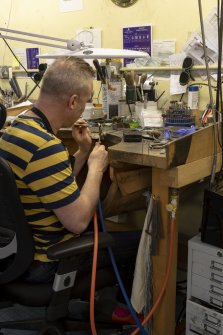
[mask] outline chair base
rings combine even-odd
[[[45,308],[34,308],[21,305],[15,305],[11,307],[5,309],[1,309],[0,325],[0,329],[9,329],[13,330],[36,331],[38,335],[64,335],[66,331],[80,331],[78,332],[85,331],[91,333],[91,329],[89,320],[89,303],[77,300],[78,301],[73,301],[72,308],[74,312],[70,315],[68,314],[68,318],[59,322],[50,322],[45,319]],[[101,330],[111,330],[111,334],[122,334],[122,326],[109,322],[102,322],[98,320],[96,315],[96,326],[99,335]],[[69,316],[72,316],[75,315],[75,319],[70,317]],[[14,318],[18,318],[13,320],[13,312],[14,314]]]
[[[66,332],[70,331],[75,332],[85,331],[91,333],[90,323],[85,321],[77,320],[67,320],[63,322],[59,323],[47,323],[42,320],[35,319],[37,320],[29,320],[15,321],[0,323],[0,332],[2,328],[3,329],[25,330],[28,331],[37,331],[37,335],[65,335],[65,331]],[[99,330],[98,333],[99,335],[101,331],[111,330],[111,334],[123,334],[123,328],[119,325],[104,323],[97,323],[95,327]]]

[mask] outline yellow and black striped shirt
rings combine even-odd
[[[72,202],[78,197],[80,193],[73,174],[69,159],[69,155],[67,150],[61,140],[46,130],[40,119],[22,115],[17,117],[11,126],[4,135],[0,138],[0,156],[7,160],[11,167],[16,177],[16,181],[20,196],[28,223],[32,226],[35,248],[35,260],[39,260],[45,262],[49,261],[46,254],[47,248],[52,245],[61,241],[68,239],[74,235],[67,231],[58,220],[52,210],[66,205]]]

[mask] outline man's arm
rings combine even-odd
[[[81,151],[80,148],[74,155],[75,161],[73,169],[74,175],[77,176],[81,170],[87,160],[89,156],[89,153],[85,151]]]
[[[82,119],[80,119],[73,125],[72,130],[72,135],[79,147],[79,150],[74,154],[75,162],[73,170],[75,176],[77,176],[80,171],[87,160],[89,156],[92,144],[91,133],[86,122]]]
[[[76,200],[69,204],[60,208],[54,210],[54,212],[58,218],[65,228],[74,233],[82,233],[87,227],[96,209],[97,204],[99,199],[100,191],[100,186],[104,172],[107,167],[108,163],[108,154],[103,145],[96,143],[96,144],[88,159],[88,173],[84,184],[80,192],[80,196]]]

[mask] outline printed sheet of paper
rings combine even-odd
[[[62,12],[66,12],[82,10],[83,8],[83,0],[60,0],[60,11]]]
[[[208,63],[210,65],[217,65],[218,59],[218,26],[217,9],[215,6],[213,9],[207,16],[204,20],[205,41],[206,47],[206,51]],[[200,32],[194,32],[183,47],[183,51],[189,56],[193,58],[195,65],[205,65],[205,62],[203,46],[203,41],[202,36]],[[206,71],[196,71],[204,81],[207,79]],[[216,71],[211,71],[211,76],[216,80]]]
[[[170,78],[170,95],[182,94],[186,92],[187,87],[186,85],[184,86],[180,85],[179,80],[181,71],[175,71],[171,73]],[[184,58],[185,60],[186,55],[183,51],[182,53],[176,54],[169,57],[170,65],[171,66],[182,66],[183,62]]]
[[[26,49],[27,48],[17,48],[13,49],[14,52],[21,64],[26,68],[27,66]],[[23,68],[21,66],[15,57],[13,57],[12,63],[12,67],[15,69],[19,69]]]
[[[197,33],[193,33],[190,38],[186,43],[183,49],[183,50],[187,55],[192,57],[195,61],[195,64],[205,64],[204,54],[202,37],[201,34]],[[208,40],[206,37],[206,52],[209,64],[213,64],[217,62],[218,56],[218,54],[213,49],[212,45]]]
[[[175,54],[175,47],[176,43],[175,40],[157,40],[153,41],[153,46],[152,50],[153,54],[153,58],[155,58],[159,60],[160,65],[169,65],[169,57],[174,54]]]

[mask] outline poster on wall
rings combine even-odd
[[[23,67],[18,63],[20,62],[26,69],[38,69],[39,65],[39,59],[35,56],[40,53],[40,49],[37,47],[35,48],[17,48],[13,50],[15,55],[16,55],[17,59],[14,56],[12,63],[12,67],[15,69],[20,69]]]
[[[39,65],[39,60],[40,59],[36,58],[36,55],[40,53],[40,52],[39,48],[26,48],[27,67],[27,69],[38,69]]]
[[[141,25],[137,26],[131,26],[123,27],[123,49],[134,50],[139,51],[143,51],[147,52],[151,57],[152,49],[152,26],[150,25]],[[127,64],[134,62],[134,59],[124,59],[124,66],[127,66]]]

